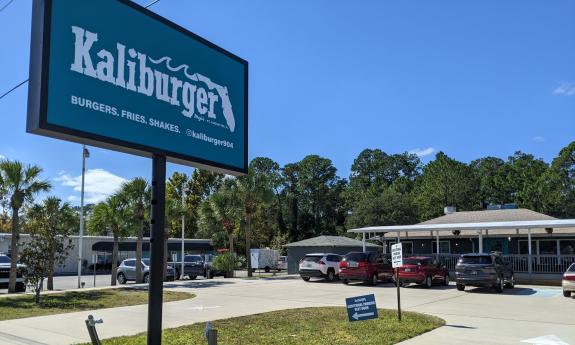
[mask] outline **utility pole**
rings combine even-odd
[[[185,240],[185,216],[184,212],[185,206],[185,195],[187,191],[188,193],[188,189],[186,186],[182,185],[182,192],[181,199],[182,207],[181,228],[181,262],[180,279],[183,279],[184,275],[184,270]]]
[[[86,158],[89,158],[89,152],[85,145],[83,145],[82,156],[83,156],[82,161],[81,187],[81,194],[80,217],[80,228],[78,245],[79,249],[78,258],[78,277],[77,288],[81,288],[82,265],[83,253],[83,245],[84,223],[84,197],[85,175],[85,164]]]

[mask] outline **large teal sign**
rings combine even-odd
[[[247,85],[248,65],[246,61],[133,3],[125,0],[72,1],[58,0],[36,0],[34,4],[28,118],[27,130],[30,132],[146,156],[165,154],[170,161],[202,167],[208,167],[229,173],[245,173],[247,162]]]

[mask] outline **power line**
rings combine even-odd
[[[14,0],[9,0],[4,6],[0,8],[0,12],[1,12],[5,9],[11,4],[12,4]]]
[[[24,84],[30,80],[28,79],[27,79],[23,81],[22,82],[15,86],[11,89],[0,96],[0,100]]]
[[[6,92],[0,96],[0,100],[30,80],[28,79],[26,79]],[[11,4],[14,0],[9,0],[9,2],[1,8],[0,7],[0,12],[1,12]],[[148,8],[155,4],[159,2],[161,0],[155,0],[144,7],[147,8]]]

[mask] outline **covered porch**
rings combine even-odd
[[[453,271],[460,255],[466,253],[500,252],[504,261],[511,263],[514,270],[522,280],[534,281],[558,279],[575,260],[575,219],[552,219],[539,220],[444,223],[435,222],[410,225],[386,226],[375,226],[348,230],[348,232],[362,234],[362,242],[373,241],[381,245],[384,254],[388,254],[391,244],[403,242],[404,257],[415,256],[432,256]],[[475,211],[479,212],[494,212],[492,211]]]

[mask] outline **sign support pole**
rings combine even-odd
[[[162,308],[163,296],[164,256],[165,198],[166,164],[166,156],[162,155],[154,154],[152,165],[152,198],[151,207],[152,211],[150,245],[150,272],[149,291],[148,314],[148,322],[147,345],[160,345],[162,336]]]
[[[400,295],[400,286],[401,286],[399,274],[399,268],[400,267],[396,268],[396,276],[397,294],[397,298],[398,312],[397,317],[398,315],[398,321],[402,322],[401,321],[401,314]]]

